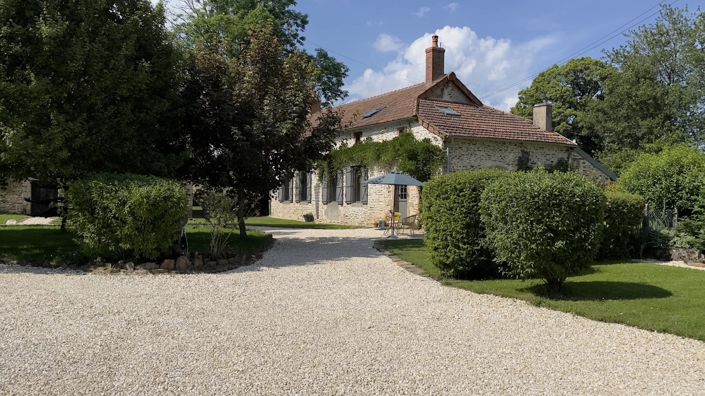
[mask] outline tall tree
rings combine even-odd
[[[182,129],[187,132],[192,158],[186,168],[186,174],[195,182],[209,188],[228,191],[237,201],[241,238],[247,238],[244,220],[250,206],[261,196],[277,188],[297,170],[307,171],[333,147],[335,131],[340,128],[340,116],[330,107],[333,102],[343,97],[342,80],[348,70],[328,55],[312,56],[290,46],[289,41],[281,36],[280,21],[262,5],[232,20],[242,25],[242,29],[233,29],[241,34],[211,34],[183,37],[187,58],[182,96],[186,103]],[[210,23],[200,18],[221,18],[220,13],[206,15],[196,14],[190,24],[202,26]],[[314,111],[322,101],[323,111]],[[187,26],[181,31],[189,32],[191,28]]]
[[[608,60],[620,71],[607,80],[605,87],[605,100],[599,103],[591,114],[590,124],[604,133],[607,153],[612,154],[625,149],[642,150],[647,146],[679,143],[702,144],[705,132],[705,14],[701,12],[695,14],[688,12],[687,7],[682,9],[664,6],[660,17],[653,25],[643,26],[629,35],[629,41],[624,45],[607,53]]]
[[[269,1],[255,0],[183,0],[178,1],[180,13],[177,14],[177,19],[182,22],[179,27],[182,34],[181,39],[189,43],[194,44],[207,42],[213,45],[216,41],[225,47],[230,53],[237,53],[239,40],[248,34],[252,28],[256,28],[264,14],[269,17],[274,34],[278,37],[282,46],[287,50],[294,50],[304,43],[303,33],[308,23],[308,17],[295,9],[296,0],[273,0]]]
[[[587,114],[595,103],[604,99],[604,91],[605,81],[615,72],[614,68],[602,61],[590,58],[579,58],[571,61],[561,66],[555,65],[538,75],[533,81],[531,86],[519,92],[519,102],[512,108],[511,113],[528,118],[532,118],[534,105],[546,101],[553,102],[553,123],[555,131],[571,139],[575,139],[580,146],[589,153],[594,154],[602,149],[603,143],[600,131],[586,125]]]
[[[99,171],[169,174],[181,156],[173,137],[172,116],[176,55],[165,27],[164,11],[161,5],[154,7],[149,0],[5,0],[0,3],[0,166],[13,177],[21,179],[31,177],[61,183]]]
[[[226,58],[237,58],[243,49],[250,33],[258,28],[264,23],[268,25],[271,33],[277,37],[283,52],[303,52],[301,46],[305,41],[303,34],[308,23],[308,16],[295,10],[296,0],[180,0],[180,13],[176,15],[180,23],[176,27],[178,37],[185,48],[217,51]],[[342,89],[348,71],[347,67],[338,61],[322,48],[317,48],[314,53],[308,55],[315,61],[318,71],[316,89],[325,107],[348,94]]]

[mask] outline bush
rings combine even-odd
[[[311,223],[315,221],[314,215],[311,213],[307,213],[303,215],[304,222]]]
[[[616,191],[607,191],[604,224],[602,241],[598,257],[602,259],[617,259],[634,257],[639,254],[639,238],[644,217],[645,202],[643,198],[637,195]]]
[[[683,220],[677,225],[677,235],[679,238],[677,243],[672,243],[672,247],[686,248],[691,249],[696,249],[701,252],[705,252],[705,189],[701,194],[696,202],[692,215],[690,217]]]
[[[227,194],[227,191],[204,191],[201,200],[205,215],[206,220],[211,227],[211,237],[209,245],[209,256],[214,259],[219,259],[227,257],[230,251],[229,239],[231,235],[229,229],[236,225],[238,221],[236,210],[237,200],[231,196]]]
[[[103,174],[70,183],[67,196],[70,207],[68,226],[77,237],[78,241],[85,253],[110,258],[143,258],[154,259],[169,249],[178,237],[188,215],[188,198],[184,188],[178,182],[146,176]]]
[[[693,148],[683,146],[679,146],[664,150],[658,154],[642,154],[622,173],[619,183],[624,190],[642,196],[652,206],[664,209],[676,208],[679,215],[687,216],[691,214],[698,198],[705,184],[705,154]]]
[[[590,265],[599,247],[605,203],[605,197],[603,191],[584,177],[574,173],[552,173],[540,172],[518,173],[509,178],[491,184],[484,191],[481,202],[481,217],[486,227],[488,240],[498,261],[508,263],[510,274],[523,278],[540,277],[545,280],[550,289],[560,289],[567,277]]]
[[[497,275],[497,267],[492,260],[492,256],[485,242],[485,229],[480,220],[480,200],[485,187],[495,179],[508,177],[511,173],[495,170],[483,170],[448,174],[436,177],[426,184],[423,190],[422,209],[426,240],[433,263],[439,268],[444,275],[459,278],[485,278]]]

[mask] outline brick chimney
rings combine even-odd
[[[444,69],[444,57],[445,49],[438,46],[438,41],[439,37],[436,35],[432,35],[432,46],[426,49],[426,83],[432,82],[443,76],[445,74]]]
[[[533,124],[537,127],[542,129],[546,131],[553,131],[552,118],[552,104],[549,102],[544,102],[539,104],[534,105],[533,110]]]

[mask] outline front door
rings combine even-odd
[[[404,185],[395,186],[395,212],[399,212],[402,219],[408,216],[408,186]]]
[[[48,217],[57,215],[57,209],[58,189],[55,185],[47,184],[43,184],[37,181],[31,181],[31,196],[30,200],[31,204],[31,216],[39,216]]]

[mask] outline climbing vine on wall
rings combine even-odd
[[[441,171],[445,163],[445,154],[441,147],[433,144],[430,139],[417,140],[410,132],[404,132],[399,136],[387,141],[378,142],[368,139],[352,146],[344,146],[332,151],[326,160],[318,163],[319,177],[323,177],[352,166],[364,166],[368,168],[380,168],[388,170],[397,170],[407,174],[423,182],[429,180]]]

